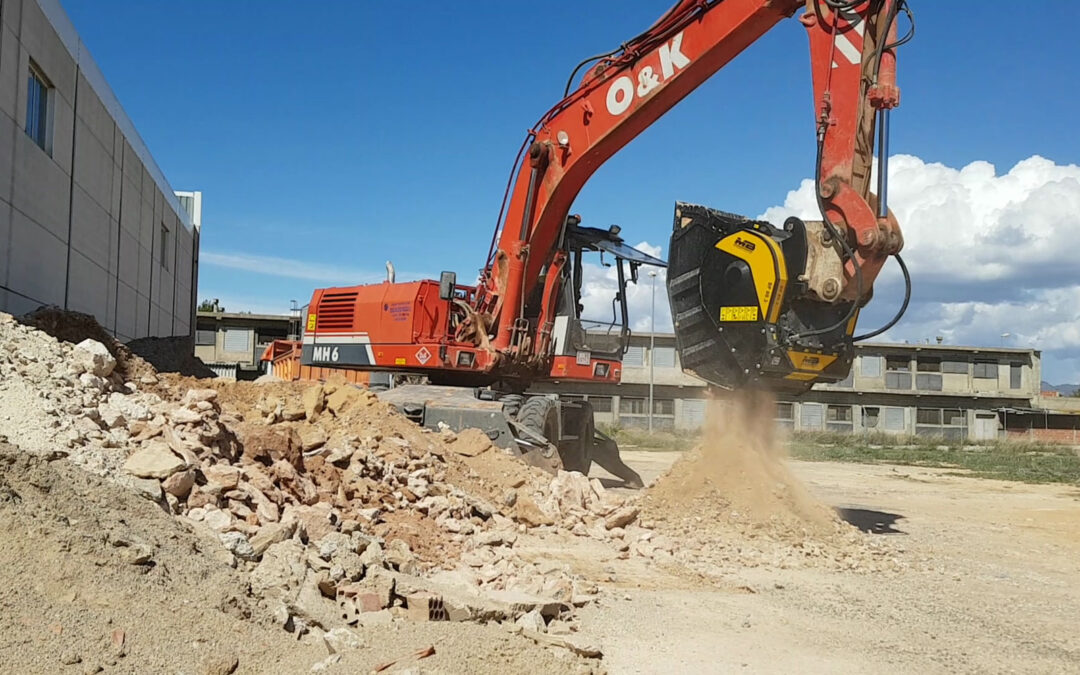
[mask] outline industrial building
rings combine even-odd
[[[0,311],[19,314],[47,304],[90,314],[121,340],[152,336],[190,335],[194,327],[195,290],[197,286],[201,194],[193,191],[175,194],[57,0],[4,0],[0,5]]]
[[[1040,352],[1030,349],[969,347],[938,344],[900,344],[866,343],[857,345],[852,372],[844,382],[817,386],[805,395],[777,401],[777,421],[782,428],[801,431],[882,432],[903,435],[932,435],[952,439],[992,439],[1021,419],[1016,411],[1037,409],[1040,404]],[[617,385],[597,385],[565,382],[536,386],[533,390],[586,398],[593,404],[598,424],[622,427],[647,427],[649,423],[649,382],[653,384],[652,428],[679,431],[696,429],[703,423],[707,393],[705,383],[681,371],[673,334],[635,334],[623,362],[622,382]],[[1013,420],[1005,420],[1012,409]]]
[[[260,362],[260,358],[267,346],[274,340],[296,339],[299,334],[299,316],[241,313],[215,311],[197,311],[195,338],[195,355],[220,376],[242,379],[253,379],[263,372],[264,366]]]

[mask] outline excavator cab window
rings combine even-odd
[[[644,264],[666,266],[665,262],[624,244],[618,235],[619,227],[613,226],[607,230],[583,227],[570,220],[567,225],[566,238],[566,250],[571,262],[563,269],[565,277],[557,311],[556,334],[556,349],[558,354],[567,356],[587,352],[600,357],[619,360],[625,352],[630,335],[626,287],[628,282],[637,283],[639,267]],[[605,279],[589,284],[588,297],[583,295],[585,271],[584,254],[593,252],[600,253],[600,267]],[[612,282],[615,286],[610,303],[611,313],[609,317],[599,315],[601,304],[590,301],[597,295],[596,291]],[[607,260],[605,254],[612,257]]]

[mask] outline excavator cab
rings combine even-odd
[[[758,387],[791,394],[803,393],[816,382],[835,382],[847,378],[853,357],[852,335],[858,315],[858,303],[841,299],[843,275],[842,251],[836,238],[829,237],[822,222],[789,218],[780,226],[694,204],[677,203],[669,251],[668,290],[678,351],[683,369],[714,385],[727,389]]]
[[[621,360],[627,348],[630,335],[627,301],[627,285],[638,281],[640,267],[645,266],[666,267],[664,261],[627,245],[619,236],[620,228],[614,225],[606,229],[582,227],[578,216],[571,216],[567,222],[564,244],[569,264],[563,268],[564,277],[559,298],[554,328],[555,353],[551,373],[552,379],[564,379],[618,382],[621,374]],[[602,267],[614,272],[615,289],[610,301],[610,317],[593,314],[585,318],[583,296],[585,254],[598,253]]]

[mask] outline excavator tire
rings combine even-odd
[[[517,414],[518,423],[541,435],[554,445],[558,445],[559,435],[559,402],[539,395],[527,399],[521,406]]]

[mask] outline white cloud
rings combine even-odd
[[[385,274],[363,270],[277,257],[208,251],[200,253],[200,264],[271,276],[301,279],[329,284],[345,284],[350,285],[377,282],[385,278]]]
[[[982,160],[957,169],[906,154],[890,158],[890,204],[905,235],[904,257],[913,277],[912,303],[903,321],[878,340],[921,342],[941,335],[948,344],[1029,347],[1043,350],[1045,380],[1080,383],[1080,260],[1073,243],[1080,240],[1080,166],[1058,164],[1037,155],[1022,161],[1000,176],[992,165]],[[860,330],[873,328],[892,314],[900,296],[900,276],[889,264],[876,284],[876,295],[860,323]],[[783,204],[766,209],[759,218],[778,224],[791,214],[808,219],[819,218],[811,180],[807,179],[788,194]],[[586,312],[602,310],[610,317],[610,298],[616,286],[615,270],[586,266]],[[642,283],[628,291],[632,327],[638,331],[649,330],[650,279],[643,275]],[[657,280],[656,321],[657,331],[672,330],[663,271]],[[659,256],[660,248],[643,243],[639,247]]]
[[[1043,350],[1045,379],[1059,382],[1080,380],[1080,277],[1077,273],[1077,256],[1071,244],[1080,238],[1080,166],[1060,165],[1037,155],[1022,161],[1000,176],[993,165],[979,160],[959,169],[902,154],[889,159],[890,204],[905,235],[904,257],[913,275],[913,301],[906,318],[884,338],[916,341],[939,335],[952,344],[1030,347]],[[788,194],[784,204],[767,209],[761,218],[778,223],[790,215],[819,218],[809,178]],[[878,285],[896,288],[896,276],[884,275]]]

